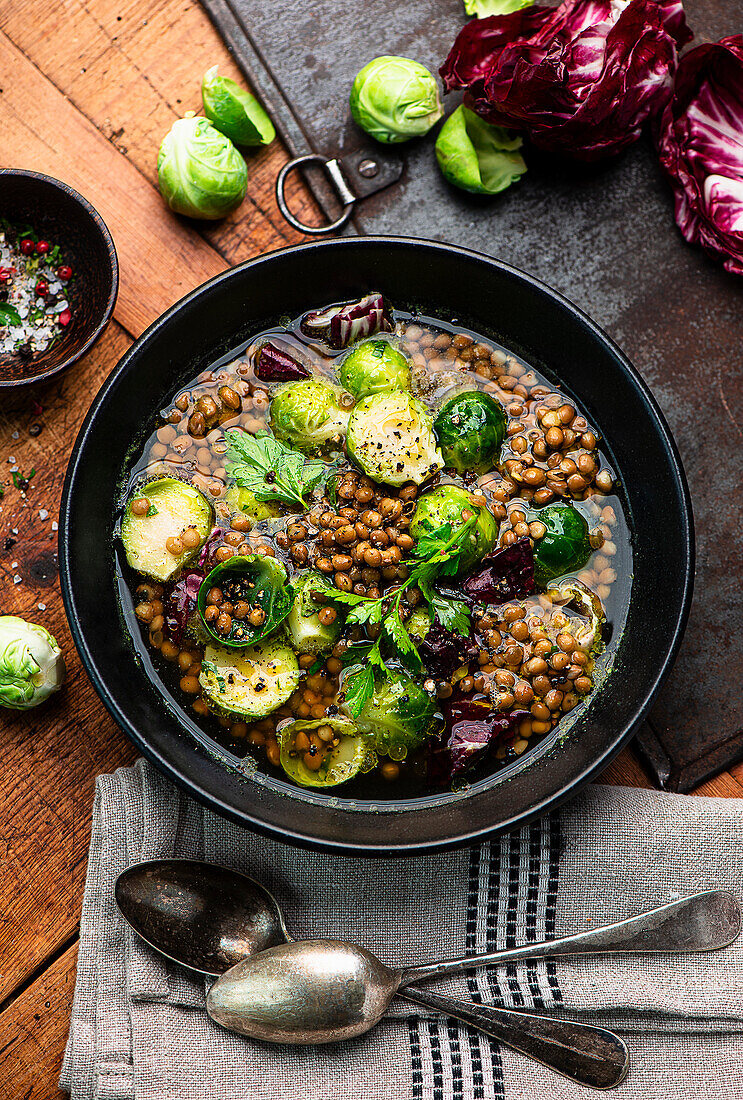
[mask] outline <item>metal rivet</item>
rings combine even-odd
[[[371,159],[366,158],[359,162],[358,169],[359,174],[366,178],[372,178],[378,174],[379,166],[376,162]]]

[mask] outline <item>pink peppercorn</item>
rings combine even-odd
[[[33,240],[29,238],[24,238],[20,243],[20,250],[23,255],[29,255],[33,253],[34,249],[34,244]]]
[[[49,292],[49,287],[47,282],[43,280],[39,280],[36,285],[35,292],[38,297],[45,297]]]
[[[43,255],[49,252],[50,246],[48,242],[44,240],[40,240],[36,242],[35,250],[38,255]]]
[[[68,309],[64,309],[58,316],[58,320],[61,325],[65,327],[70,323],[71,319],[71,311]]]
[[[57,270],[57,274],[60,279],[66,281],[70,279],[73,273],[72,268],[68,265],[61,265]]]

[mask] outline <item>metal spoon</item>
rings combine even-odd
[[[395,994],[411,982],[456,972],[489,962],[611,951],[711,950],[733,941],[740,929],[740,910],[732,893],[713,890],[620,923],[573,936],[484,955],[393,971],[364,949],[339,941],[291,941],[276,901],[260,884],[233,871],[193,861],[174,860],[140,864],[123,873],[116,884],[116,900],[126,920],[154,949],[200,973],[217,974],[234,967],[211,987],[207,1007],[214,1020],[241,1033],[273,1042],[314,1043],[336,1041],[362,1034],[380,1019]],[[627,1072],[628,1052],[621,1040],[604,1029],[471,1003],[407,988],[401,997],[434,1007],[487,1032],[521,1052],[582,1083],[605,1089],[619,1083]],[[258,950],[261,959],[249,957]]]

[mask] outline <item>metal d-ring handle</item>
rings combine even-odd
[[[349,188],[341,170],[338,160],[334,158],[329,160],[318,154],[308,154],[292,159],[280,170],[276,182],[276,195],[279,208],[282,214],[289,223],[300,232],[313,235],[321,235],[340,229],[348,222],[357,198]],[[322,166],[343,205],[343,211],[335,221],[321,226],[313,226],[304,224],[291,212],[287,204],[284,191],[286,180],[290,172],[306,164],[314,164]]]

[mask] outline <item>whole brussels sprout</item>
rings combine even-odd
[[[229,139],[217,130],[204,117],[188,117],[175,121],[160,148],[157,164],[160,191],[171,209],[180,214],[195,218],[214,220],[221,218],[237,207],[245,197],[247,186],[247,170],[245,162]]]
[[[340,367],[340,376],[343,386],[358,399],[378,392],[401,390],[408,390],[411,383],[411,371],[407,357],[388,341],[383,339],[370,339],[356,345],[344,358]]]
[[[436,79],[426,67],[408,58],[392,56],[381,56],[374,59],[361,69],[354,81],[350,97],[351,112],[356,123],[378,141],[389,144],[402,142],[426,134],[444,113]]]
[[[204,111],[212,125],[236,144],[247,146],[261,146],[270,144],[275,138],[276,132],[269,116],[255,97],[230,79],[218,74],[218,67],[214,66],[205,73],[201,88]]]
[[[498,462],[500,451],[506,432],[506,414],[501,405],[486,393],[477,390],[460,394],[445,402],[433,424],[446,466],[454,468],[461,474],[470,471],[481,474],[492,470]]]
[[[368,734],[375,750],[396,760],[401,760],[428,737],[434,734],[441,722],[437,715],[435,701],[406,674],[388,670],[384,678],[375,682],[374,692],[355,721],[359,732]],[[351,674],[359,670],[353,665],[347,672]]]
[[[435,151],[440,170],[448,182],[461,189],[472,193],[491,194],[502,192],[527,171],[526,164],[518,151],[523,143],[520,137],[512,137],[502,128],[488,123],[462,104],[445,122],[436,140]]]
[[[61,687],[65,677],[65,666],[61,651],[54,637],[43,627],[14,616],[0,616],[0,706],[21,710],[31,709],[41,703]]]
[[[295,447],[304,453],[311,454],[315,453],[332,440],[340,441],[346,430],[350,410],[343,409],[339,403],[339,393],[330,386],[315,380],[306,380],[288,384],[279,389],[273,397],[270,407],[270,425],[275,436],[285,444]]]
[[[424,533],[434,531],[447,524],[451,524],[452,534],[473,516],[477,516],[477,522],[469,531],[464,543],[458,573],[466,573],[478,561],[494,547],[499,527],[488,507],[478,505],[470,492],[455,485],[442,485],[420,497],[418,504],[409,528],[410,535],[417,540]]]
[[[539,510],[533,517],[544,524],[547,529],[545,535],[535,543],[534,554],[535,579],[540,588],[556,578],[581,569],[585,566],[592,552],[587,521],[572,505],[556,503]]]
[[[443,460],[436,444],[432,419],[424,405],[407,393],[393,391],[373,394],[362,398],[352,410],[347,429],[347,447],[349,455],[374,481],[400,486],[411,480],[419,485],[437,470],[443,468]]]

